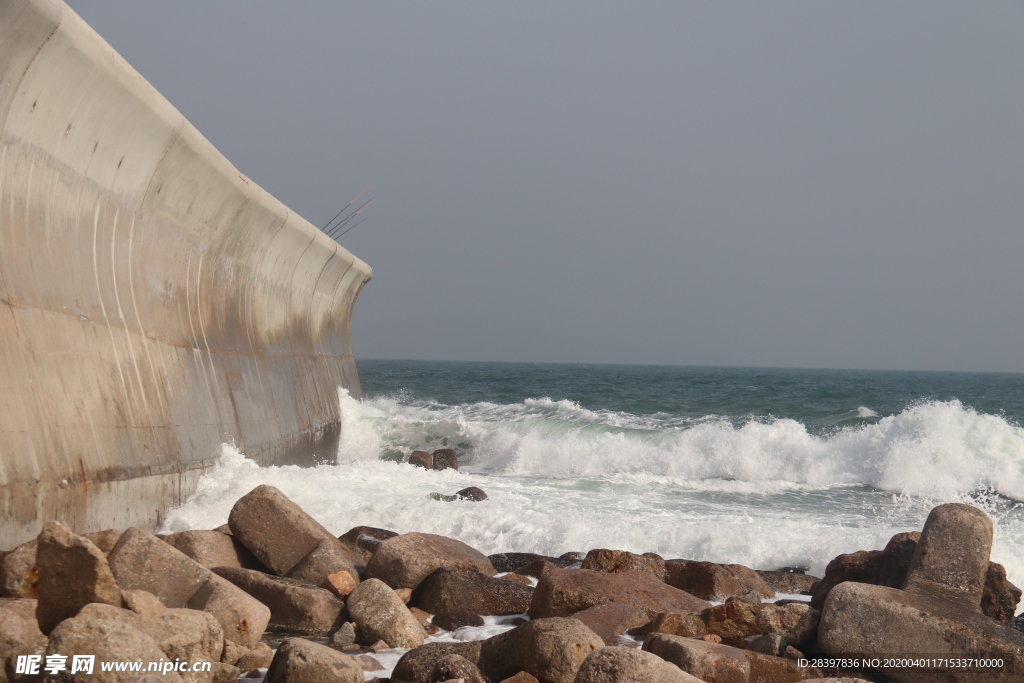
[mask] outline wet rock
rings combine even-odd
[[[605,644],[609,646],[623,645],[621,637],[631,628],[643,626],[649,622],[648,612],[642,608],[619,603],[604,603],[575,613],[570,617],[580,621],[600,637]]]
[[[90,603],[102,603],[119,607],[121,603],[121,592],[109,567],[104,553],[90,541],[71,532],[55,521],[48,521],[37,538],[36,562],[39,568],[37,618],[40,630],[47,634],[62,621],[75,615],[84,606]]]
[[[270,608],[270,620],[267,626],[270,630],[307,635],[324,635],[333,630],[345,616],[345,603],[328,590],[294,579],[269,575],[253,570],[225,567],[218,567],[212,571]]]
[[[706,600],[720,601],[733,596],[742,596],[752,592],[764,598],[774,598],[774,591],[752,570],[741,565],[725,565],[708,562],[673,560],[666,562],[666,583]]]
[[[431,453],[424,451],[413,451],[409,458],[409,464],[427,469],[433,469],[433,459]]]
[[[122,600],[120,606],[142,616],[160,616],[166,609],[165,605],[158,600],[153,594],[143,590],[126,590],[121,593]]]
[[[273,659],[266,676],[266,683],[362,683],[364,679],[362,667],[351,657],[325,646],[299,638],[289,638],[282,643]]]
[[[542,576],[534,592],[529,611],[531,618],[566,616],[599,604],[613,602],[636,606],[646,610],[651,617],[663,611],[675,611],[698,612],[710,606],[707,602],[666,584],[647,572],[626,572],[615,574],[582,569],[576,570],[551,570]]]
[[[510,552],[490,555],[488,559],[496,570],[501,573],[514,572],[519,569],[527,566],[536,561],[542,560],[560,567],[567,567],[575,562],[572,560],[564,560],[531,553],[527,553]]]
[[[237,661],[235,664],[238,668],[244,671],[249,671],[260,668],[267,668],[271,665],[274,654],[272,650],[268,647],[265,649],[259,650],[255,649],[246,651]]]
[[[744,683],[758,681],[777,683],[789,683],[821,677],[821,671],[812,667],[802,667],[795,661],[700,640],[664,634],[651,634],[645,641],[643,649],[665,659],[696,678],[707,681]]]
[[[501,680],[522,671],[526,671],[540,680],[552,683],[572,683],[583,660],[593,652],[604,647],[603,641],[580,621],[573,619],[549,618],[534,620],[515,629],[490,638],[482,643],[478,665],[482,672],[493,680]]]
[[[664,559],[658,555],[653,553],[639,555],[625,551],[602,549],[594,549],[589,552],[582,563],[581,568],[591,570],[613,573],[619,573],[627,571],[640,571],[649,573],[664,581],[666,577],[666,564]]]
[[[473,501],[483,501],[488,499],[487,494],[481,489],[477,487],[468,487],[456,492],[455,496],[459,499]]]
[[[186,606],[191,609],[201,610],[212,614],[221,626],[225,639],[247,648],[259,647],[259,640],[266,629],[271,616],[271,611],[267,606],[221,577],[211,572],[207,580],[190,600]]]
[[[263,570],[265,568],[251,552],[232,536],[215,531],[197,531],[182,531],[177,537],[174,547],[204,567],[210,568],[222,566]]]
[[[103,531],[86,533],[80,535],[96,545],[106,557],[108,556],[115,546],[120,537],[121,531],[114,529],[108,529]]]
[[[825,601],[818,632],[818,642],[824,652],[836,654],[854,652],[867,656],[887,656],[928,652],[932,656],[981,656],[1003,658],[1004,666],[1000,674],[1006,680],[1024,676],[1024,635],[983,614],[981,608],[992,540],[992,524],[985,512],[961,503],[935,507],[929,515],[909,566],[903,590],[848,581],[833,587]],[[905,680],[933,680],[934,672],[901,670],[889,672]]]
[[[541,558],[515,570],[516,574],[538,578],[550,571],[561,568],[565,568],[546,559]],[[567,563],[566,567],[576,563]]]
[[[285,576],[326,538],[338,544],[339,540],[274,486],[261,485],[251,491],[236,502],[230,513],[228,523],[234,537],[253,553],[265,566],[278,575]]]
[[[96,663],[92,674],[88,675],[80,672],[74,675],[70,674],[70,669],[56,677],[62,681],[84,681],[108,683],[116,683],[128,679],[123,672],[102,672],[99,662],[110,661],[131,661],[154,662],[167,658],[153,638],[117,617],[111,617],[109,610],[124,611],[104,605],[96,605],[101,608],[94,613],[81,614],[63,621],[52,630],[45,654],[50,655],[59,654],[68,657],[67,662],[72,662],[74,655],[95,655]],[[130,679],[134,682],[154,683],[161,682],[181,682],[183,678],[177,673],[172,671],[164,675],[160,673],[143,673]],[[143,618],[128,612],[137,619]]]
[[[623,647],[607,647],[593,653],[586,658],[577,673],[574,683],[700,683],[698,679],[684,672],[678,667],[651,653]]]
[[[381,543],[367,565],[366,572],[367,577],[380,579],[393,588],[415,588],[434,571],[443,568],[476,571],[492,577],[496,572],[485,556],[469,546],[457,540],[431,534],[410,533],[391,538]]]
[[[36,565],[36,549],[37,543],[35,539],[16,547],[5,555],[0,566],[0,597],[7,598],[16,598],[35,599],[37,595],[38,569]]]
[[[520,584],[490,577],[475,571],[442,568],[432,573],[419,584],[413,596],[413,604],[432,614],[467,611],[483,615],[502,615],[524,613],[529,608],[534,589]]]
[[[457,654],[449,654],[438,660],[434,665],[427,679],[427,683],[441,683],[454,679],[461,679],[466,683],[490,683],[490,679],[482,674],[476,664]]]
[[[108,559],[109,566],[118,585],[125,590],[139,589],[153,593],[166,607],[185,607],[194,594],[205,584],[211,572],[171,546],[139,528],[131,527],[123,533]]]
[[[812,595],[812,586],[821,579],[807,574],[782,571],[768,571],[756,570],[757,575],[772,589],[778,593]]]
[[[481,641],[471,642],[429,643],[411,650],[401,657],[394,669],[391,676],[391,683],[422,683],[428,679],[435,664],[446,656],[453,654],[461,656],[474,664],[478,664],[482,645]]]
[[[472,612],[463,612],[440,613],[434,616],[432,623],[442,629],[448,631],[453,631],[459,628],[466,627],[477,627],[485,625],[484,619],[479,615]]]
[[[434,470],[454,469],[458,471],[458,457],[456,451],[449,448],[435,450],[432,454],[432,462]]]
[[[348,550],[338,539],[331,537],[322,541],[291,569],[286,576],[329,589],[328,582],[328,577],[342,571],[349,573],[353,580],[358,584],[359,574],[355,560],[350,554]]]
[[[360,584],[349,596],[347,602],[348,610],[362,637],[373,640],[378,639],[386,641],[391,647],[415,648],[423,644],[426,637],[424,629],[393,590],[382,581],[375,579],[369,579]]]

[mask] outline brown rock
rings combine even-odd
[[[478,665],[482,672],[493,680],[501,680],[522,671],[526,671],[540,680],[550,683],[572,683],[583,660],[593,652],[604,647],[603,641],[580,621],[574,619],[550,618],[534,620],[517,628],[490,638],[482,643]]]
[[[441,683],[454,679],[461,679],[466,683],[490,683],[490,679],[482,674],[476,664],[457,654],[449,654],[438,660],[434,665],[427,679],[427,683]]]
[[[649,573],[664,581],[666,577],[666,568],[664,559],[658,555],[653,553],[639,555],[625,551],[602,549],[596,549],[589,551],[580,568],[611,573],[620,573],[626,571],[641,571]]]
[[[104,553],[90,541],[69,531],[56,521],[48,521],[37,539],[37,564],[39,568],[38,599],[36,615],[41,632],[47,634],[62,621],[75,615],[85,605],[91,603],[102,603],[119,607],[121,603],[121,592],[109,567]]]
[[[990,562],[988,568],[985,579],[985,584],[981,600],[981,608],[983,613],[988,616],[1004,623],[1009,623],[1014,617],[1018,605],[1022,596],[1022,591],[1012,583],[1007,580],[1005,568],[1001,564]]]
[[[802,667],[795,661],[699,640],[663,634],[653,634],[645,641],[643,649],[653,653],[699,679],[724,683],[741,683],[754,682],[789,683],[821,677],[821,671],[812,667]]]
[[[385,641],[392,647],[414,648],[422,645],[426,637],[424,629],[393,590],[382,581],[375,579],[369,579],[360,584],[349,596],[347,602],[349,614],[357,626],[361,636],[368,639],[380,639]]]
[[[328,577],[340,571],[348,572],[357,584],[360,576],[355,561],[344,544],[334,537],[330,537],[323,540],[290,570],[286,576],[315,585],[327,588]]]
[[[47,637],[40,631],[35,617],[36,601],[31,599],[0,599],[0,666],[2,666],[3,660],[17,653],[33,653],[46,647]],[[0,680],[2,680],[2,669],[0,669]]]
[[[427,469],[433,469],[433,459],[431,453],[424,451],[413,451],[409,458],[409,464]]]
[[[230,512],[228,523],[234,537],[252,552],[265,566],[278,575],[286,575],[325,539],[338,540],[321,525],[275,487],[261,485],[238,500]]]
[[[488,499],[487,494],[481,489],[477,487],[468,487],[456,492],[455,495],[458,499],[478,502],[483,501]]]
[[[770,588],[779,593],[807,595],[812,595],[812,586],[821,579],[810,575],[798,573],[781,571],[767,571],[757,570],[757,574]]]
[[[676,560],[666,562],[666,583],[706,600],[721,601],[734,596],[743,596],[752,592],[764,598],[774,598],[774,591],[752,570],[741,565],[724,565],[708,562]]]
[[[36,565],[36,549],[37,543],[35,539],[16,547],[5,555],[0,566],[0,597],[7,598],[16,598],[35,599],[37,595],[38,569]]]
[[[282,643],[272,661],[265,679],[267,683],[362,683],[364,679],[362,667],[351,657],[324,646],[299,638],[289,638]]]
[[[641,627],[650,621],[646,610],[642,608],[619,603],[603,603],[575,613],[570,617],[580,621],[600,637],[606,645],[613,646],[622,644],[620,637],[633,627]]]
[[[118,585],[125,590],[139,589],[153,593],[166,607],[185,607],[191,598],[207,580],[210,571],[171,546],[139,528],[131,527],[123,533],[108,559],[109,566]]]
[[[423,610],[414,606],[409,608],[410,612],[417,620],[422,626],[426,627],[430,623],[431,615]]]
[[[383,541],[398,535],[396,532],[367,526],[358,526],[349,530],[339,538],[352,552],[359,555],[364,565],[362,568],[365,573],[365,563],[369,561],[379,544]]]
[[[499,683],[539,683],[537,678],[526,672],[520,672],[513,676],[508,678],[507,678]]]
[[[647,572],[626,572],[615,574],[580,569],[576,570],[557,570],[548,572],[541,577],[533,596],[529,611],[531,618],[558,616],[567,616],[592,606],[609,602],[623,603],[645,609],[651,617],[663,611],[678,611],[697,612],[709,607],[708,603],[680,590],[667,585]]]
[[[494,577],[501,580],[512,581],[531,588],[533,587],[533,581],[529,578],[523,575],[513,573],[509,573],[504,575],[496,577]]]
[[[408,605],[412,598],[413,593],[412,589],[406,588],[395,589],[395,592],[404,603]]]
[[[329,575],[322,586],[338,597],[343,599],[349,595],[358,584],[349,571],[342,570]]]
[[[607,647],[590,654],[580,667],[575,679],[574,683],[701,683],[698,679],[684,672],[678,667],[651,653],[623,647]]]
[[[515,570],[514,574],[539,578],[550,571],[561,568],[560,566],[543,558],[541,558]]]
[[[212,571],[271,609],[268,630],[309,635],[324,635],[331,631],[345,619],[345,603],[328,590],[294,579],[269,575],[253,570],[225,567],[218,567]]]
[[[115,529],[108,529],[103,531],[81,534],[81,536],[91,541],[107,556],[111,553],[116,544],[120,538],[121,532]]]
[[[455,612],[451,613],[443,613],[435,615],[432,621],[433,624],[446,631],[453,631],[459,628],[466,627],[478,627],[484,625],[484,620],[480,615],[470,612]]]
[[[415,588],[426,578],[435,571],[442,568],[476,571],[492,577],[496,572],[485,556],[467,545],[457,540],[431,534],[411,533],[394,537],[382,542],[367,565],[366,572],[367,577],[380,579],[393,588]]]
[[[268,647],[266,650],[248,650],[239,658],[235,665],[243,671],[248,671],[260,668],[268,668],[272,662],[274,654]]]
[[[457,453],[452,449],[447,448],[435,450],[432,455],[433,470],[453,469],[458,470],[458,458]]]
[[[764,633],[773,632],[778,634],[786,640],[789,644],[799,646],[810,640],[816,632],[820,618],[820,611],[813,608],[807,604],[794,602],[780,606],[768,604],[758,606],[755,610],[759,632]]]
[[[204,567],[211,568],[220,566],[255,569],[265,569],[255,556],[236,539],[232,536],[215,531],[201,531],[195,530],[178,533],[174,547]]]
[[[564,568],[574,564],[577,560],[572,560],[549,557],[532,553],[509,552],[494,554],[487,557],[497,571],[502,573],[509,572],[513,572],[534,562],[544,560],[559,567]]]
[[[455,654],[463,657],[472,663],[478,664],[482,644],[481,640],[475,642],[429,643],[411,650],[402,656],[396,665],[391,676],[391,683],[422,683],[428,679],[435,664],[447,655]]]
[[[213,662],[211,671],[212,679],[212,683],[229,683],[236,680],[241,677],[242,671],[239,667],[222,662]]]
[[[653,620],[646,624],[629,630],[630,635],[644,636],[653,633],[662,633],[687,637],[701,637],[708,633],[706,622],[701,615],[688,612],[665,612],[657,615]]]
[[[271,616],[271,610],[261,602],[219,576],[211,572],[207,580],[190,600],[186,607],[192,609],[201,610],[212,614],[221,626],[225,639],[230,640],[244,647],[252,648],[260,645],[259,639],[265,631]]]
[[[758,623],[758,613],[754,606],[742,601],[735,601],[712,607],[701,614],[707,628],[707,632],[718,635],[722,638],[743,641],[747,636],[760,634],[762,632]]]
[[[529,608],[534,589],[517,583],[493,578],[475,571],[441,568],[431,574],[420,583],[413,596],[413,603],[430,613],[463,612],[467,611],[483,615],[502,615],[524,613]]]
[[[167,609],[153,594],[143,590],[126,590],[122,592],[122,601],[121,606],[142,616],[160,616]]]

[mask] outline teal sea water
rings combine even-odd
[[[168,518],[168,529],[208,528],[224,522],[233,501],[259,483],[276,484],[338,534],[357,524],[453,535],[488,553],[515,550],[556,554],[607,547],[686,558],[741,563],[760,569],[799,565],[818,575],[835,554],[883,546],[893,533],[919,529],[932,506],[942,502],[967,502],[984,508],[997,523],[993,559],[1006,565],[1011,579],[1024,586],[1024,375],[1003,374],[503,363],[471,363],[365,360],[358,363],[365,400],[358,403],[342,391],[343,438],[336,461],[313,468],[259,468],[227,446],[219,469],[205,477],[196,496]],[[411,450],[452,447],[460,451],[460,472],[428,472],[405,464]],[[491,497],[483,503],[431,501],[429,492],[450,493],[469,485],[482,487]]]

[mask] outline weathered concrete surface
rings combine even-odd
[[[351,305],[372,272],[368,267],[237,171],[191,124],[68,7],[58,0],[7,0],[0,4],[0,548],[9,548],[39,533],[43,521],[55,518],[78,533],[111,527],[154,526],[165,509],[184,500],[228,440],[260,463],[305,462],[333,455],[339,432],[338,386],[360,393],[349,340]]]

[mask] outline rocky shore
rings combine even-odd
[[[1003,567],[989,561],[993,529],[987,514],[969,505],[949,504],[933,508],[921,532],[896,534],[883,550],[865,550],[835,557],[821,579],[790,570],[770,571],[607,549],[548,557],[521,552],[486,556],[454,538],[357,526],[337,538],[273,486],[263,485],[238,499],[223,527],[158,536],[137,528],[77,535],[52,520],[33,541],[0,554],[0,681],[229,681],[264,678],[270,683],[391,681],[395,683],[616,683],[846,681],[1024,681],[1024,634],[1014,614],[1022,592],[1008,581]],[[96,661],[212,662],[208,671],[138,672],[71,672],[74,655],[96,655]],[[486,617],[501,617],[502,632],[482,640],[438,642],[437,634],[483,624]],[[449,454],[421,454],[415,460],[421,467],[449,467]],[[386,679],[377,657],[398,648],[406,649]]]

